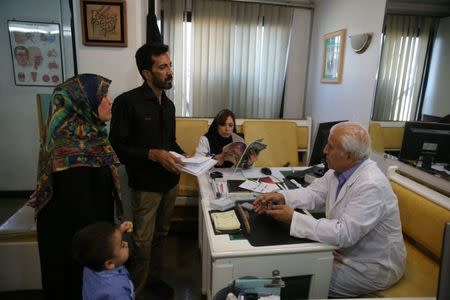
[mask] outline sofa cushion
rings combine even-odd
[[[405,244],[407,252],[405,275],[392,287],[386,290],[377,292],[377,296],[382,297],[431,297],[436,296],[439,270],[439,264],[421,251],[415,246],[406,240],[405,239]]]
[[[402,229],[405,235],[406,235],[426,248],[435,256],[439,258],[441,254],[442,241],[444,224],[450,220],[450,211],[446,209],[403,186],[397,183],[391,181],[391,184],[398,199]]]
[[[295,122],[281,122],[259,121],[245,121],[243,124],[243,129],[245,141],[247,144],[257,139],[262,138],[264,139],[263,143],[267,144],[267,148],[261,152],[255,164],[256,166],[275,167],[279,167],[289,163],[290,166],[298,166],[297,125]]]
[[[382,153],[384,152],[384,142],[380,124],[376,122],[371,122],[369,126],[369,131],[371,142],[371,146],[373,151],[376,151]]]
[[[307,149],[308,147],[308,135],[309,137],[308,131],[308,127],[297,127],[297,140],[298,148],[301,149]]]
[[[381,127],[381,132],[383,137],[384,147],[386,149],[400,149],[402,145],[402,143],[404,132],[404,127]]]

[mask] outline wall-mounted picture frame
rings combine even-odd
[[[126,9],[126,0],[80,0],[81,10],[82,38],[84,45],[89,46],[127,47],[127,32]]]
[[[8,27],[11,53],[13,68],[14,78],[16,86],[55,86],[64,81],[63,74],[62,54],[60,30],[60,25],[56,23],[33,22],[25,21],[8,20]]]
[[[346,38],[346,29],[342,29],[337,31],[325,34],[323,40],[323,56],[322,63],[321,82],[323,83],[341,83],[343,74],[343,65],[345,48]]]

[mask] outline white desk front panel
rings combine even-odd
[[[271,277],[273,269],[279,270],[282,277],[289,277],[305,275],[312,275],[309,298],[327,298],[333,258],[332,251],[335,247],[318,243],[308,243],[270,246],[254,247],[246,240],[230,240],[229,235],[215,235],[209,216],[209,202],[214,195],[207,174],[198,178],[201,196],[200,212],[202,221],[199,230],[199,237],[201,245],[202,261],[202,293],[206,294],[208,299],[212,299],[217,291],[225,287],[233,280],[244,276]],[[239,174],[232,176],[239,178]]]

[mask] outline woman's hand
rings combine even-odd
[[[33,207],[31,208],[36,208],[37,204],[37,196],[36,196],[37,194],[35,190],[29,197],[29,198],[25,205],[28,206]]]
[[[126,232],[132,232],[133,230],[133,223],[130,221],[125,221],[119,226],[119,230],[123,235]]]
[[[225,156],[225,154],[223,153],[216,155],[213,157],[213,159],[218,161],[216,165],[219,166],[223,165]]]
[[[266,213],[273,208],[274,204],[285,204],[285,200],[283,195],[279,193],[265,193],[263,194],[258,196],[253,203],[253,209],[257,214],[261,214]]]

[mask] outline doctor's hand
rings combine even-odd
[[[266,210],[266,215],[270,216],[276,220],[287,224],[291,224],[294,212],[294,209],[288,206],[284,205],[273,205],[271,210]]]
[[[265,193],[263,194],[258,196],[253,203],[253,209],[257,214],[261,214],[265,213],[269,210],[271,210],[273,205],[276,204],[284,204],[285,202],[284,195],[283,195],[279,193]]]
[[[180,158],[176,157],[167,151],[162,149],[150,149],[148,152],[148,159],[155,161],[159,163],[167,170],[174,173],[180,173],[180,170],[181,171],[177,165],[178,164],[183,164],[183,163]]]

